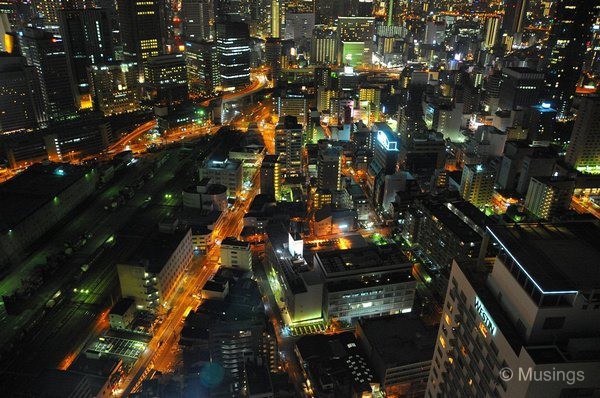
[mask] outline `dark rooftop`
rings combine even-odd
[[[39,163],[31,166],[26,170],[0,185],[0,228],[7,230],[12,228],[64,191],[73,184],[82,178],[91,170],[87,167],[70,165],[65,163],[51,163],[43,164]]]
[[[426,325],[421,319],[407,316],[402,314],[396,314],[377,318],[359,319],[359,327],[363,330],[365,337],[384,362],[386,367],[395,367],[427,361],[432,361],[438,330],[437,326]]]
[[[600,232],[600,228],[596,222],[573,222],[563,223],[518,224],[487,227],[494,239],[500,243],[518,263],[535,285],[545,292],[565,291],[570,292],[600,288]]]
[[[126,261],[122,261],[122,263],[133,265],[141,265],[145,266],[147,271],[156,274],[160,272],[183,239],[188,230],[179,230],[172,233],[157,233],[148,237],[144,238],[132,255],[130,255]]]
[[[110,314],[122,315],[121,316],[125,314],[128,309],[134,304],[134,300],[130,298],[122,298],[117,302],[111,310]]]

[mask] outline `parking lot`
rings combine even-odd
[[[105,336],[106,337],[101,337],[89,348],[92,350],[97,351],[103,354],[108,354],[136,360],[146,348],[147,344],[141,341],[132,340],[115,337]]]

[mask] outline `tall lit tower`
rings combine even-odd
[[[73,84],[75,101],[81,109],[92,107],[87,70],[87,66],[113,61],[115,56],[112,38],[112,29],[107,11],[103,9],[91,8],[84,9],[65,9],[59,10],[60,29],[68,62],[69,74]]]
[[[164,0],[146,0],[142,1],[122,0],[117,0],[120,27],[121,37],[123,47],[124,55],[127,60],[135,60],[141,66],[148,57],[160,55],[164,52],[166,42],[165,11],[165,7]]]
[[[546,79],[547,94],[558,113],[558,118],[563,118],[569,114],[575,93],[577,83],[579,79],[588,41],[591,39],[591,29],[594,19],[596,1],[566,0],[557,0],[555,9],[554,23],[552,25],[548,42],[549,62]]]

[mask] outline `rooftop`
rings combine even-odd
[[[326,278],[334,278],[338,276],[353,274],[361,274],[367,272],[373,272],[381,270],[398,270],[404,267],[407,268],[411,266],[410,262],[396,244],[381,246],[372,246],[357,248],[352,248],[345,250],[339,250],[324,252],[317,252],[315,255],[315,264],[319,264]]]
[[[600,228],[596,222],[573,222],[569,223],[556,223],[522,224],[490,226],[486,229],[491,232],[492,238],[502,246],[521,268],[530,280],[544,293],[573,293],[583,290],[600,289]]]
[[[428,326],[420,319],[400,314],[381,317],[359,319],[359,325],[369,343],[378,354],[388,368],[428,361],[432,360],[436,341],[438,328],[434,326]]]
[[[115,305],[112,309],[111,308],[110,314],[120,315],[124,315],[129,308],[134,304],[134,300],[130,298],[121,298]]]
[[[89,168],[81,166],[76,166],[64,163],[49,163],[45,164],[39,163],[31,166],[26,170],[0,185],[0,229],[8,230],[17,225],[47,203],[51,201],[72,185],[90,172]]]
[[[127,264],[144,266],[147,272],[157,274],[160,272],[186,235],[189,230],[178,230],[173,233],[156,233],[148,237],[144,238],[137,248],[123,263]]]
[[[423,201],[423,208],[430,212],[432,218],[434,217],[436,221],[444,225],[445,228],[459,238],[463,242],[467,243],[476,242],[481,242],[482,238],[479,234],[464,221],[450,210],[447,206],[441,203],[436,203],[428,201]]]

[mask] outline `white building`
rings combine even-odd
[[[227,267],[240,268],[248,271],[252,271],[252,253],[250,243],[237,240],[233,237],[226,237],[221,244],[221,265]]]
[[[202,180],[209,177],[211,184],[219,184],[227,187],[229,197],[235,197],[241,193],[243,180],[243,174],[242,163],[239,161],[227,159],[223,160],[207,159],[199,170],[199,179]]]
[[[191,229],[170,233],[158,233],[153,236],[145,238],[128,260],[117,264],[117,268],[122,296],[134,299],[137,309],[153,310],[160,304],[167,300],[192,260],[193,251],[192,250]]]
[[[600,228],[592,222],[559,224],[521,224],[487,227],[488,237],[499,250],[491,271],[476,270],[455,262],[452,268],[427,389],[426,397],[557,397],[597,395],[600,390],[598,348],[600,344],[600,282],[598,276],[598,260],[600,256]]]
[[[395,244],[386,246],[373,246],[323,252],[317,252],[314,256],[314,268],[321,270],[324,279],[323,310],[325,318],[329,320],[336,319],[353,324],[361,317],[371,317],[412,312],[416,283],[411,274],[412,265]]]

